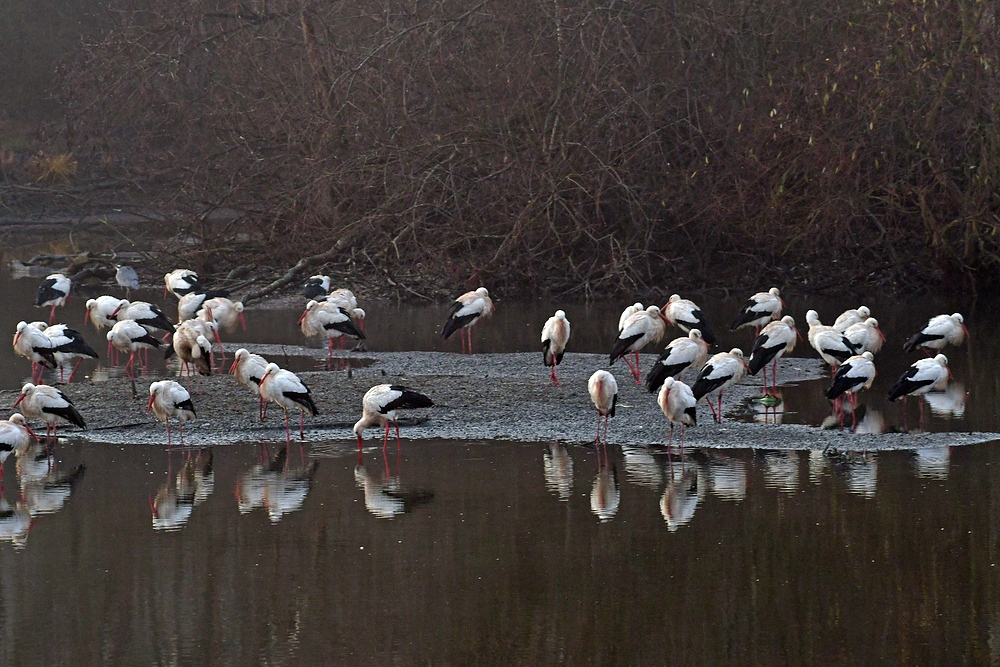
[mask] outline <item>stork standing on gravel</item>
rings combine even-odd
[[[672,294],[662,310],[666,321],[686,332],[696,328],[701,331],[704,339],[710,346],[716,344],[716,338],[708,324],[703,312],[693,301],[681,298],[678,294]]]
[[[969,334],[964,324],[964,317],[958,313],[950,315],[939,315],[931,318],[925,327],[905,342],[904,347],[905,352],[911,352],[918,348],[923,348],[925,352],[942,350],[948,344],[959,346]]]
[[[604,443],[607,443],[608,422],[609,416],[614,418],[618,396],[618,385],[613,375],[605,370],[598,370],[588,379],[588,392],[598,414],[596,443],[601,443],[601,417],[604,416]]]
[[[646,387],[650,393],[656,392],[668,377],[677,378],[686,368],[694,368],[699,371],[707,359],[708,345],[704,342],[700,330],[692,329],[686,337],[680,337],[671,341],[647,375]]]
[[[230,373],[234,375],[238,383],[249,388],[259,398],[259,420],[263,421],[266,417],[266,405],[260,392],[259,386],[263,379],[268,363],[266,359],[260,355],[254,354],[243,348],[236,351]]]
[[[664,381],[657,398],[657,402],[663,413],[670,422],[670,430],[669,443],[672,444],[672,437],[675,424],[680,424],[682,428],[682,448],[685,428],[689,426],[696,426],[697,419],[696,412],[696,400],[690,386],[672,377],[668,377]]]
[[[768,363],[772,363],[772,385],[775,396],[777,392],[776,373],[776,366],[779,359],[783,356],[793,351],[797,341],[801,336],[791,316],[785,316],[780,320],[769,323],[760,332],[754,342],[748,364],[748,369],[751,375],[756,375],[760,370],[764,369],[764,383],[765,395],[769,395],[766,374],[766,367]]]
[[[59,389],[43,384],[37,385],[30,383],[25,383],[21,389],[21,393],[15,402],[14,407],[20,406],[25,416],[31,419],[40,419],[46,422],[46,436],[55,438],[57,434],[57,421],[61,420],[74,424],[82,429],[86,428],[85,421],[73,404]]]
[[[158,420],[162,421],[166,424],[168,439],[168,447],[171,443],[170,419],[176,417],[182,445],[183,445],[183,422],[194,420],[197,415],[189,392],[178,382],[170,380],[152,382],[149,387],[150,398],[147,407],[147,414],[152,410]]]
[[[34,305],[37,307],[50,307],[50,313],[49,324],[53,323],[55,319],[55,308],[58,306],[63,306],[68,298],[71,288],[71,282],[69,278],[61,273],[52,273],[39,285],[36,295]]]
[[[747,366],[742,350],[734,347],[731,351],[717,354],[710,359],[699,374],[692,388],[693,395],[697,401],[713,391],[718,391],[718,412],[709,397],[707,401],[717,423],[722,423],[722,395],[724,390],[740,382],[747,372]]]
[[[784,306],[783,301],[780,297],[779,288],[773,287],[766,292],[759,292],[750,297],[730,325],[730,330],[735,332],[738,328],[753,326],[760,334],[760,329],[773,320],[779,320]]]
[[[663,337],[665,330],[665,325],[660,309],[656,306],[649,306],[646,310],[637,312],[627,319],[611,351],[609,364],[613,365],[619,358],[624,358],[637,384],[640,384],[641,371],[639,363],[638,354],[647,344],[658,342]],[[636,363],[634,367],[628,356],[629,353],[636,353]]]
[[[485,287],[481,287],[476,290],[465,293],[456,299],[452,304],[448,313],[448,318],[442,330],[441,334],[446,341],[454,332],[461,330],[463,337],[462,343],[463,353],[467,349],[470,354],[473,350],[471,328],[482,318],[491,316],[494,311],[494,305],[488,291]]]
[[[620,334],[629,318],[629,317],[644,310],[645,308],[642,303],[637,302],[632,305],[625,308],[621,313],[618,324],[618,330]],[[632,352],[632,359],[638,368],[639,363],[639,352]]]
[[[570,323],[566,317],[565,311],[557,310],[554,315],[545,322],[541,334],[541,341],[544,365],[551,368],[550,378],[553,384],[558,387],[559,383],[556,372],[556,366],[561,363],[570,334]]]
[[[433,401],[425,395],[398,385],[380,384],[373,387],[366,392],[362,401],[363,413],[361,419],[353,426],[353,432],[357,439],[359,453],[363,445],[363,432],[366,427],[377,425],[384,425],[383,450],[387,446],[390,421],[395,427],[398,447],[401,442],[397,416],[399,410],[434,407]]]
[[[30,359],[32,366],[32,380],[36,382],[40,380],[45,368],[55,368],[57,364],[52,341],[35,327],[31,326],[26,321],[22,321],[17,324],[16,332],[13,338],[13,347],[17,355]]]
[[[837,407],[841,422],[843,421],[843,411],[839,405],[839,401],[846,392],[851,403],[852,409],[852,428],[856,428],[856,418],[857,392],[870,388],[876,377],[876,370],[873,361],[873,353],[868,350],[859,355],[853,356],[845,361],[840,367],[834,377],[832,386],[826,393],[827,399],[837,401]]]
[[[307,412],[312,416],[316,416],[318,411],[308,387],[292,372],[282,369],[276,363],[268,363],[259,386],[260,395],[266,401],[274,402],[283,409],[285,417],[286,435],[286,442],[290,443],[289,410],[300,410],[300,439],[304,439],[304,418]]]

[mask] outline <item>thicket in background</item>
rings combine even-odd
[[[68,140],[81,165],[159,184],[160,202],[195,207],[235,206],[253,219],[255,232],[240,250],[280,262],[329,248],[393,274],[434,272],[442,284],[549,290],[583,295],[654,287],[668,290],[676,282],[758,286],[857,280],[907,282],[991,277],[1000,266],[1000,162],[997,3],[992,0],[669,0],[653,3],[583,0],[444,0],[380,3],[363,0],[259,0],[254,3],[153,0],[117,6],[109,29],[69,64],[64,84]]]

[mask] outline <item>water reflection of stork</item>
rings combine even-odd
[[[917,477],[931,479],[945,480],[948,476],[950,461],[950,447],[944,446],[942,447],[931,447],[918,449],[913,451],[915,468]]]
[[[597,444],[598,454],[598,470],[593,483],[590,496],[591,511],[599,518],[602,523],[609,521],[614,518],[619,508],[620,500],[620,490],[615,466],[608,461],[605,445]],[[605,451],[602,458],[601,451],[603,446]]]
[[[677,465],[671,465],[667,484],[663,495],[660,501],[660,510],[670,532],[674,532],[691,521],[698,506],[704,497],[707,484],[700,467],[693,461],[682,458],[681,462]]]
[[[396,475],[391,475],[387,452],[382,450],[384,468],[374,472],[367,470],[363,464],[363,455],[359,451],[357,464],[354,470],[354,477],[356,485],[363,490],[366,509],[377,517],[383,519],[390,519],[412,511],[417,507],[431,502],[434,497],[433,492],[426,490],[405,490],[401,482],[401,466],[397,453]]]
[[[214,490],[213,452],[210,448],[199,450],[196,455],[189,451],[184,454],[184,463],[175,477],[170,473],[168,464],[168,478],[150,501],[152,516],[152,526],[155,531],[179,531],[189,520],[195,507],[205,502]]]
[[[543,457],[543,470],[546,488],[557,495],[560,501],[567,502],[571,495],[572,490],[573,462],[565,445],[557,441],[547,444]]]
[[[793,450],[788,451],[769,451],[763,453],[764,467],[764,478],[765,486],[776,489],[785,493],[793,493],[798,490],[799,482],[799,474],[800,452]]]

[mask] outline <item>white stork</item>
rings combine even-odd
[[[335,338],[339,340],[342,336],[347,335],[363,341],[367,337],[357,327],[354,323],[349,312],[342,307],[334,303],[313,301],[309,301],[298,322],[304,335],[310,337],[323,335],[327,340],[328,359],[332,358],[333,342]]]
[[[40,380],[45,367],[55,368],[57,364],[52,340],[45,336],[43,332],[24,321],[20,321],[17,326],[13,340],[13,346],[15,353],[30,360],[32,365],[32,381]]]
[[[715,408],[710,397],[707,400],[716,422],[722,424],[722,395],[724,390],[740,382],[747,372],[747,365],[742,350],[734,347],[731,351],[717,354],[710,359],[699,374],[692,388],[693,395],[697,401],[713,391],[718,391],[718,412]]]
[[[233,364],[230,371],[239,383],[249,388],[259,399],[259,418],[262,422],[266,417],[266,406],[260,393],[259,386],[264,376],[268,362],[264,357],[251,353],[243,347],[236,351]]]
[[[870,351],[874,354],[879,352],[885,339],[884,335],[879,327],[879,324],[876,318],[870,317],[863,322],[857,323],[850,326],[844,331],[844,335],[859,353],[866,351]]]
[[[708,345],[703,339],[700,330],[692,329],[687,336],[677,338],[671,341],[647,375],[646,387],[650,393],[655,393],[669,376],[675,378],[688,368],[700,369],[707,359]]]
[[[618,328],[619,333],[623,329],[628,318],[637,313],[644,310],[645,308],[642,303],[638,302],[626,307],[622,312],[619,319]]]
[[[806,312],[806,319],[809,326],[808,339],[811,346],[818,352],[820,356],[835,372],[838,366],[856,353],[855,347],[842,333],[832,326],[824,325],[819,320],[818,314],[814,309]]]
[[[930,350],[940,351],[948,344],[959,346],[969,334],[964,324],[964,317],[958,313],[950,315],[939,315],[931,318],[925,327],[905,342],[904,347],[905,352],[911,352],[922,346],[928,355]]]
[[[20,458],[37,437],[27,424],[25,417],[19,413],[14,413],[6,420],[0,421],[0,487],[2,487],[3,481],[4,464],[7,458],[13,453]]]
[[[918,360],[907,369],[890,389],[888,393],[888,400],[894,401],[901,397],[904,399],[904,412],[906,399],[909,395],[921,395],[933,390],[937,391],[942,390],[946,387],[951,374],[948,368],[948,358],[943,354],[938,354],[934,357]],[[920,419],[921,425],[923,420],[923,402],[920,402]]]
[[[192,319],[178,326],[171,340],[172,349],[177,355],[181,363],[181,371],[190,376],[196,372],[201,375],[211,375],[213,369],[212,350],[212,343],[204,334],[202,328],[191,325]]]
[[[383,450],[387,446],[390,422],[395,426],[398,447],[401,441],[397,419],[398,411],[404,409],[426,408],[434,405],[432,400],[425,395],[398,385],[380,384],[369,389],[365,394],[362,401],[363,413],[361,419],[353,426],[353,432],[357,439],[359,453],[362,448],[363,438],[362,434],[365,428],[376,425],[384,425],[385,431],[383,442]]]
[[[468,342],[468,352],[472,353],[473,349],[472,342],[471,327],[482,318],[491,316],[494,311],[494,305],[488,291],[485,287],[481,287],[476,290],[463,294],[452,303],[448,313],[448,318],[442,330],[441,334],[446,341],[454,332],[462,330],[463,338],[462,342],[463,352],[466,352],[466,338]]]
[[[852,325],[863,322],[871,316],[871,310],[866,306],[863,305],[856,309],[850,309],[846,310],[837,317],[832,327],[837,331],[843,333],[846,329]]]
[[[116,349],[122,352],[128,352],[130,356],[125,366],[125,371],[130,378],[134,379],[134,362],[136,350],[147,350],[151,348],[159,348],[161,344],[160,340],[155,337],[143,326],[132,320],[122,320],[115,324],[107,334],[107,338]]]
[[[89,345],[83,337],[81,333],[68,327],[64,324],[47,325],[41,321],[30,324],[43,332],[53,343],[53,353],[60,370],[60,380],[62,380],[64,363],[73,359],[77,359],[67,382],[71,382],[78,367],[84,358],[98,359],[98,355]]]
[[[678,294],[672,294],[662,310],[666,320],[683,331],[688,332],[694,328],[700,329],[704,339],[710,346],[716,344],[716,339],[702,311],[693,301],[681,298]]]
[[[608,420],[610,416],[614,418],[618,396],[618,385],[613,375],[605,370],[598,370],[588,379],[588,392],[598,414],[596,443],[601,442],[600,433],[601,417],[604,416],[604,442],[607,442]]]
[[[112,296],[104,295],[86,301],[85,325],[89,320],[98,331],[100,331],[105,328],[110,328],[117,322],[116,315],[119,311],[121,305],[124,300]]]
[[[640,384],[641,371],[639,365],[638,352],[648,344],[657,342],[663,337],[665,330],[664,320],[660,310],[657,306],[649,306],[646,310],[637,312],[627,319],[611,351],[609,364],[613,365],[618,358],[624,358],[637,384]],[[635,353],[636,363],[634,367],[628,357],[628,353]]]
[[[834,376],[832,385],[826,393],[827,399],[837,401],[846,393],[851,403],[852,408],[852,428],[857,426],[856,418],[857,392],[870,388],[876,377],[876,370],[873,360],[873,353],[868,350],[863,353],[849,358],[842,364]],[[843,418],[843,411],[839,409],[841,421]]]
[[[766,292],[759,292],[750,297],[730,325],[730,330],[735,331],[740,328],[751,326],[756,328],[759,335],[759,330],[773,320],[779,320],[784,306],[783,301],[780,297],[779,288],[773,287]]]
[[[238,323],[245,332],[246,322],[243,314],[244,306],[242,302],[235,302],[225,297],[212,297],[204,301],[196,313],[199,319],[215,321],[221,331],[230,332],[234,331]]]
[[[547,320],[542,328],[541,341],[544,365],[551,368],[550,379],[557,387],[559,383],[556,372],[556,366],[561,363],[570,334],[570,323],[566,317],[565,311],[557,310],[554,315]]]
[[[46,436],[57,437],[57,420],[63,420],[85,429],[86,425],[84,420],[71,401],[59,389],[43,384],[38,385],[27,383],[21,388],[21,392],[13,407],[21,406],[25,416],[31,419],[40,419],[46,422]]]
[[[330,280],[329,276],[323,275],[313,275],[304,282],[303,289],[303,294],[307,300],[315,300],[329,293],[330,289]]]
[[[172,334],[175,325],[168,319],[158,306],[148,302],[142,301],[131,302],[123,298],[120,302],[115,314],[118,321],[131,320],[145,327],[151,332],[158,329]]]
[[[63,306],[68,298],[71,288],[71,281],[68,277],[61,273],[52,273],[39,286],[36,295],[34,305],[37,307],[50,307],[50,313],[49,324],[53,323],[55,319],[55,308],[58,306]]]
[[[197,415],[189,392],[178,382],[171,380],[163,380],[151,383],[149,387],[150,398],[147,407],[147,415],[151,409],[159,421],[165,422],[167,429],[168,447],[171,443],[170,419],[176,417],[182,445],[183,445],[183,422],[194,420]]]
[[[274,402],[283,409],[285,417],[286,433],[286,442],[290,442],[289,417],[288,413],[290,409],[298,409],[300,413],[300,439],[304,439],[304,417],[307,412],[312,416],[316,416],[318,411],[308,387],[292,372],[282,369],[276,363],[270,363],[266,366],[264,375],[259,386],[260,396],[266,401]]]
[[[164,281],[165,286],[164,297],[168,292],[179,298],[189,293],[200,289],[199,279],[197,273],[188,269],[176,269],[164,275]]]
[[[696,412],[696,400],[690,386],[672,377],[667,377],[663,383],[658,395],[657,402],[663,413],[668,419],[670,423],[670,432],[669,443],[672,443],[674,424],[680,424],[682,428],[682,448],[684,431],[687,426],[696,426],[697,419]]]
[[[766,376],[766,367],[768,363],[772,363],[772,384],[775,396],[777,392],[776,373],[776,366],[779,359],[783,356],[793,351],[797,341],[801,337],[792,316],[785,316],[781,319],[767,324],[760,332],[753,345],[748,363],[748,369],[751,375],[755,375],[764,368],[764,381],[765,395],[769,395]]]

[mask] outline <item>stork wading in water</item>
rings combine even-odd
[[[943,354],[938,354],[932,358],[921,359],[910,366],[890,389],[888,393],[888,401],[897,401],[901,396],[904,400],[904,416],[906,399],[910,395],[918,396],[931,391],[940,391],[945,389],[951,376],[948,366],[948,358]],[[923,425],[923,402],[919,402],[920,410],[920,424]]]
[[[964,324],[964,317],[958,313],[950,315],[940,315],[933,317],[923,329],[909,338],[904,345],[904,350],[909,353],[921,347],[929,355],[933,350],[938,352],[948,345],[960,346],[969,334]]]
[[[266,401],[274,402],[284,410],[286,433],[286,442],[290,443],[289,410],[300,410],[300,439],[304,440],[304,418],[307,412],[311,417],[320,414],[313,400],[310,389],[292,372],[282,369],[276,363],[268,363],[259,386],[260,395]]]
[[[162,343],[143,326],[132,320],[124,320],[119,322],[107,333],[107,338],[117,350],[129,353],[129,358],[125,366],[126,373],[130,379],[135,379],[135,356],[137,351],[160,348]]]
[[[613,365],[619,358],[624,358],[637,384],[641,383],[641,370],[639,364],[638,353],[648,344],[657,342],[663,337],[665,330],[664,320],[660,310],[657,306],[649,306],[646,310],[635,313],[626,320],[611,351],[609,365]],[[627,354],[636,352],[636,363],[634,367]]]
[[[399,385],[379,384],[369,389],[365,394],[362,400],[363,413],[361,419],[353,426],[353,432],[357,439],[359,453],[363,446],[363,430],[370,426],[380,425],[384,427],[383,449],[387,447],[390,422],[395,426],[398,447],[401,443],[400,433],[397,421],[398,410],[434,407],[433,401],[425,395]]]
[[[669,443],[672,444],[674,425],[680,423],[682,430],[682,436],[681,447],[683,448],[684,429],[688,426],[696,426],[697,421],[696,406],[697,402],[691,389],[688,385],[672,377],[668,377],[664,381],[658,395],[657,402],[663,413],[668,419],[670,423],[670,430]]]
[[[62,273],[52,273],[39,285],[36,295],[34,305],[38,307],[50,307],[49,325],[55,322],[55,308],[63,306],[68,299],[71,289],[71,280]]]
[[[63,380],[64,363],[77,359],[67,381],[71,383],[77,369],[85,358],[97,359],[98,355],[87,343],[80,332],[74,330],[63,324],[47,325],[43,322],[36,322],[31,325],[42,331],[44,335],[52,341],[54,357],[59,368],[60,381]]]
[[[456,299],[452,304],[448,313],[448,318],[442,330],[441,334],[446,341],[456,331],[461,331],[463,352],[473,353],[473,346],[471,328],[482,318],[491,316],[494,311],[494,304],[486,287],[481,287],[476,290],[465,293]]]
[[[868,350],[859,355],[853,356],[845,361],[839,368],[833,379],[833,383],[826,393],[826,398],[834,401],[841,424],[843,420],[843,411],[840,405],[843,394],[847,395],[851,403],[852,411],[852,428],[856,428],[857,424],[856,417],[857,393],[863,389],[869,389],[876,378],[876,370],[873,361],[873,353]]]
[[[28,425],[24,416],[19,413],[14,413],[6,420],[0,421],[0,489],[3,485],[4,463],[11,454],[20,457],[28,450],[33,441],[38,441],[37,437]]]
[[[551,368],[550,379],[555,386],[559,385],[556,369],[557,365],[561,363],[570,334],[570,324],[563,310],[557,310],[554,315],[546,321],[542,329],[541,338],[544,365]]]
[[[588,382],[588,392],[598,414],[596,443],[601,443],[601,417],[604,417],[604,436],[603,443],[607,443],[608,419],[615,416],[618,394],[618,385],[613,375],[605,370],[598,370],[590,378]]]
[[[693,301],[681,298],[678,294],[673,294],[669,298],[662,311],[666,321],[686,332],[696,328],[700,330],[704,339],[710,346],[716,344],[716,339],[702,311]]]
[[[722,423],[722,395],[724,390],[740,382],[747,372],[747,365],[742,352],[739,348],[733,348],[731,351],[717,354],[710,359],[699,374],[692,388],[695,399],[699,400],[713,391],[718,391],[718,411],[713,404],[711,397],[706,399],[717,423]]]
[[[815,309],[806,312],[806,320],[809,326],[807,337],[810,344],[818,353],[823,360],[831,367],[834,374],[838,366],[856,353],[854,345],[839,331],[835,327],[822,324]]]
[[[782,319],[767,324],[760,332],[753,345],[747,367],[751,375],[756,375],[758,371],[764,370],[764,383],[765,395],[777,395],[776,368],[778,360],[783,356],[793,351],[797,341],[801,336],[792,317],[786,315]],[[766,367],[768,363],[772,363],[772,390],[768,389],[766,374]]]
[[[167,445],[171,445],[171,438],[170,419],[176,417],[182,445],[183,445],[183,422],[194,420],[197,415],[189,392],[178,382],[170,380],[152,382],[149,387],[149,401],[147,407],[147,414],[152,410],[157,419],[165,423],[167,430]]]
[[[662,385],[666,378],[670,377],[677,378],[685,369],[692,368],[699,370],[703,366],[707,358],[708,346],[703,340],[700,330],[692,329],[686,337],[680,337],[671,341],[647,375],[646,387],[650,393],[655,393]]]
[[[758,335],[761,329],[769,323],[780,319],[784,304],[778,288],[772,287],[766,292],[759,292],[750,297],[730,325],[730,330],[735,331],[743,327],[754,327]]]
[[[333,339],[339,340],[345,335],[361,340],[366,338],[364,333],[355,325],[350,312],[335,303],[314,301],[309,301],[298,322],[303,333],[306,337],[323,336],[327,339],[328,359],[332,359]]]
[[[24,415],[30,419],[40,419],[46,422],[46,437],[57,437],[57,425],[59,420],[74,424],[82,429],[86,429],[86,424],[82,416],[75,407],[70,399],[61,391],[48,385],[27,383],[21,388],[21,393],[15,402],[14,407],[20,406]]]

